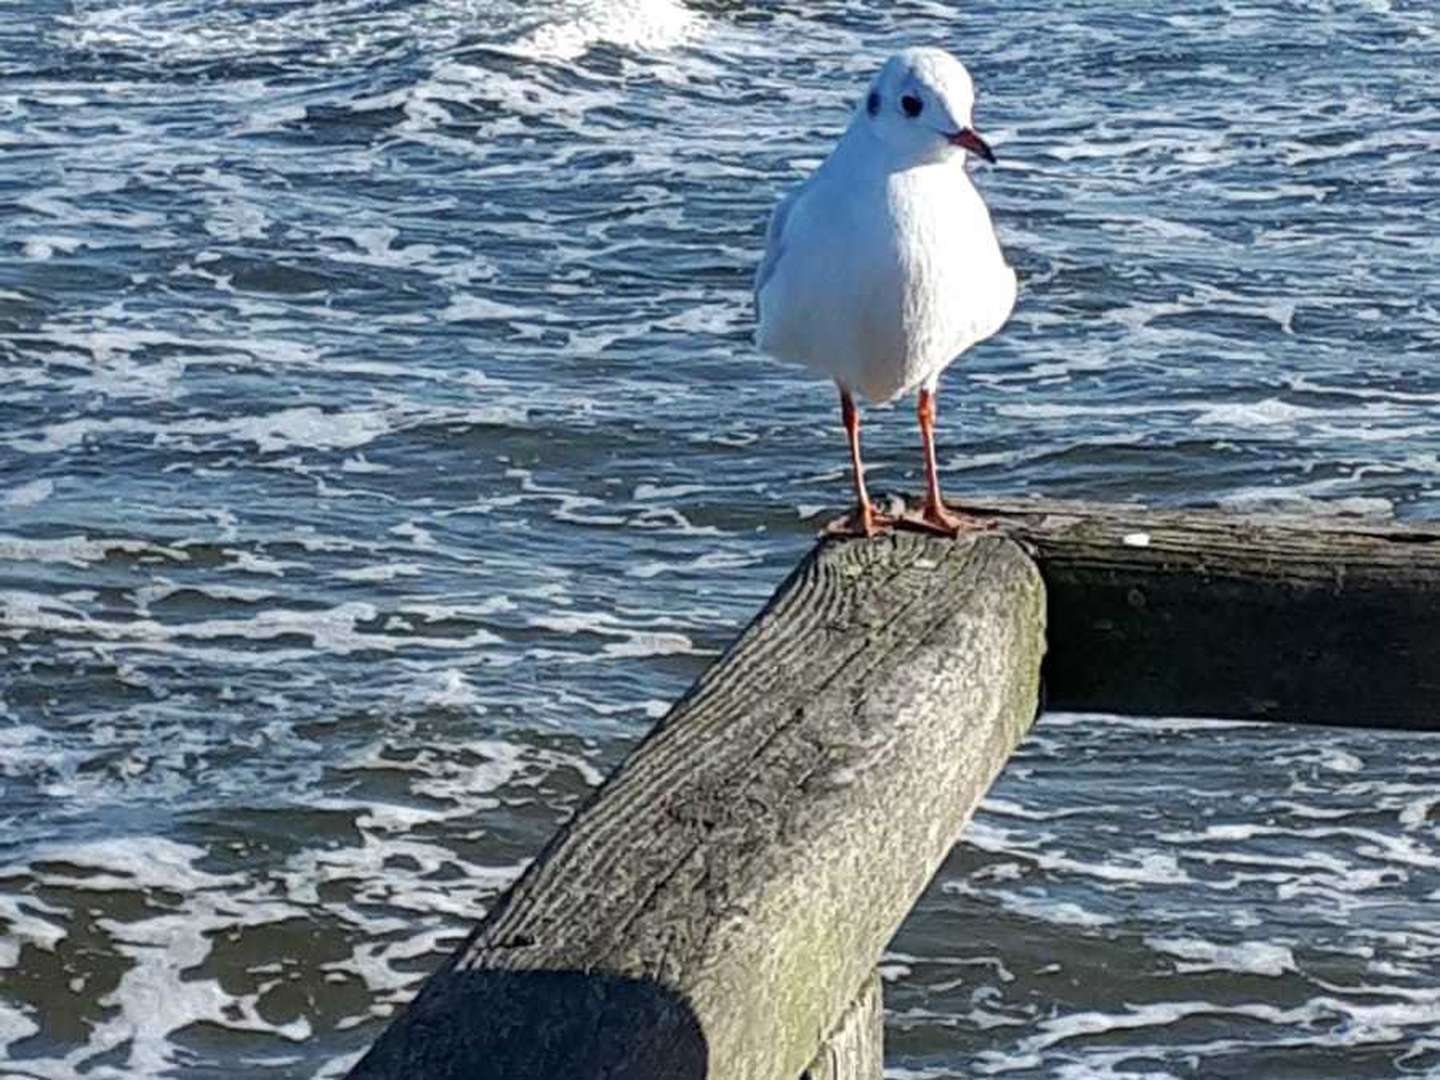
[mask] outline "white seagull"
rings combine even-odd
[[[968,348],[996,333],[1008,318],[1016,299],[1016,279],[999,246],[989,214],[966,169],[967,153],[994,162],[993,152],[972,126],[974,85],[963,63],[939,48],[911,48],[892,56],[877,75],[834,150],[806,181],[783,198],[773,212],[755,284],[759,346],[778,359],[798,363],[837,382],[859,507],[831,530],[870,536],[896,521],[873,508],[864,484],[854,392],[878,403],[916,390],[928,485],[922,512],[905,516],[906,522],[947,535],[984,525],[981,519],[947,510],[941,498],[934,450],[935,390],[940,372]]]

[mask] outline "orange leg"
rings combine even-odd
[[[852,396],[845,387],[839,386],[842,418],[848,439],[854,486],[857,499],[857,507],[850,515],[829,524],[825,531],[829,534],[874,537],[884,528],[894,524],[894,519],[875,510],[871,502],[865,485],[859,438],[859,415]]]
[[[908,514],[905,521],[927,530],[948,535],[955,535],[963,531],[983,529],[993,527],[993,522],[964,513],[953,513],[946,509],[941,495],[934,441],[936,411],[933,391],[923,389],[918,393],[917,416],[921,430],[926,472],[926,496],[920,515]]]

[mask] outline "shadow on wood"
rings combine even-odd
[[[356,1080],[380,1077],[411,1077],[432,1080],[506,1080],[518,1077],[604,1077],[608,1080],[709,1080],[709,1054],[697,1018],[681,998],[653,981],[579,972],[549,971],[458,970],[448,968],[436,974],[408,1009],[404,1029],[392,1025],[350,1075]]]

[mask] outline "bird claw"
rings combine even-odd
[[[967,532],[981,532],[995,529],[999,523],[993,519],[960,512],[952,512],[940,504],[927,503],[921,511],[910,510],[902,515],[899,523],[907,527],[941,536],[956,537]]]
[[[892,529],[899,523],[899,519],[889,514],[881,513],[872,509],[867,514],[857,507],[845,516],[833,520],[826,524],[822,530],[822,535],[828,537],[859,538],[872,538]]]

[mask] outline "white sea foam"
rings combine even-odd
[[[390,652],[414,649],[436,649],[465,651],[502,642],[500,638],[486,630],[474,630],[465,636],[452,638],[407,634],[393,635],[362,629],[360,624],[376,622],[379,612],[375,605],[357,600],[318,610],[275,608],[262,609],[249,618],[209,619],[173,624],[150,619],[110,622],[87,618],[75,610],[61,607],[52,599],[8,591],[0,594],[5,621],[17,634],[40,631],[80,634],[95,641],[163,652],[186,652],[188,642],[232,639],[268,643],[294,636],[309,640],[314,650],[340,655],[367,650]]]
[[[41,1026],[33,1019],[34,1011],[15,1007],[0,1001],[0,1052],[4,1051],[12,1044],[39,1032]]]
[[[39,539],[0,535],[0,559],[18,562],[58,563],[81,566],[106,560],[113,554],[125,554],[150,561],[187,562],[189,557],[183,550],[139,540],[120,538],[93,538],[82,536],[73,536]]]
[[[565,0],[549,14],[545,22],[527,33],[510,47],[522,55],[553,61],[575,60],[600,41],[646,52],[672,48],[700,35],[704,26],[704,16],[674,0],[639,0],[625,5],[611,0]]]
[[[602,647],[603,656],[613,658],[629,658],[696,653],[698,649],[687,635],[678,632],[626,626],[613,615],[603,612],[571,612],[571,613],[534,616],[528,621],[534,626],[564,635],[593,634],[621,640],[606,642]]]
[[[1064,900],[1012,890],[989,889],[986,894],[1007,911],[1031,919],[1052,925],[1093,929],[1113,924],[1117,921],[1116,917],[1084,907],[1077,902]]]
[[[628,566],[625,572],[627,576],[648,579],[665,574],[682,573],[722,573],[755,565],[763,560],[758,553],[716,551],[702,554],[691,559],[672,563],[657,561],[648,561]]]
[[[981,850],[1018,856],[1042,869],[1082,875],[1109,882],[1157,886],[1189,883],[1192,879],[1181,867],[1178,857],[1173,852],[1155,850],[1111,851],[1109,862],[1073,857],[1066,852],[1040,843],[1040,837],[1030,836],[1021,841],[1016,831],[994,827],[986,819],[977,819],[970,824],[965,835],[965,843]]]
[[[219,875],[198,869],[193,863],[205,853],[202,849],[158,836],[133,836],[100,840],[45,844],[32,849],[29,862],[55,864],[36,879],[50,885],[65,885],[97,891],[162,888],[184,895],[194,890],[238,883],[242,879],[236,875]],[[20,868],[12,864],[6,872],[17,872]],[[67,867],[78,868],[79,873],[71,872]]]
[[[356,1027],[393,1011],[558,822],[685,686],[706,643],[732,634],[807,541],[793,521],[765,532],[743,523],[840,503],[847,486],[827,390],[755,365],[747,347],[749,261],[768,205],[846,117],[884,39],[951,33],[955,11],[938,1],[815,12],[654,3],[319,0],[246,11],[218,0],[102,1],[36,12],[0,99],[0,141],[20,172],[8,263],[6,476],[0,762],[9,883],[0,961],[38,961],[0,1012],[0,1043],[33,1035],[22,1068],[43,1077],[345,1070]],[[1395,93],[1419,86],[1436,37],[1425,13],[1367,5],[1308,26],[1266,7],[1075,23],[1047,7],[967,29],[991,65],[980,115],[1005,167],[976,173],[1028,278],[1017,323],[954,373],[942,406],[943,465],[972,486],[1399,514],[1433,512],[1435,383],[1422,360],[1440,345],[1440,313],[1414,277],[1438,252],[1424,209],[1432,107],[1386,116],[1387,94],[1333,94],[1380,33]],[[890,1062],[897,1076],[1024,1071],[1071,1080],[1180,1072],[1195,1062],[1247,1076],[1256,1054],[1326,1053],[1333,1069],[1424,1070],[1432,1063],[1436,806],[1419,743],[1204,722],[1045,716],[945,872],[960,880],[912,920],[923,946],[886,959],[892,1015],[926,1062]],[[874,476],[913,491],[919,466],[906,414],[877,411],[865,434]],[[1133,81],[1099,129],[1080,113],[1098,58],[1119,58]],[[41,1000],[69,993],[92,1030],[49,1024],[23,995],[59,960],[72,966]],[[1090,949],[1140,962],[1148,1015],[1136,1020]],[[113,865],[100,845],[48,863],[31,857],[68,846],[78,819],[129,832]],[[1245,48],[1282,24],[1314,70]],[[1265,1014],[1234,1009],[1261,977],[1288,1003]],[[1163,62],[1200,39],[1221,51],[1178,74]],[[1056,80],[1025,79],[1043,37]],[[1361,191],[1345,174],[1358,161],[1383,182]],[[153,832],[185,848],[137,858]],[[984,938],[1019,919],[1021,942]],[[1216,127],[1216,91],[1235,108]]]
[[[0,938],[0,968],[14,968],[19,964],[22,947],[31,946],[53,954],[57,945],[67,937],[68,910],[34,896],[22,897],[0,893],[0,918],[6,925],[5,935]]]
[[[1243,511],[1269,510],[1323,517],[1346,515],[1384,519],[1394,517],[1395,505],[1392,499],[1381,496],[1362,496],[1336,497],[1330,493],[1353,485],[1352,480],[1342,477],[1288,486],[1248,487],[1234,489],[1220,496],[1217,500],[1224,508]]]
[[[423,681],[406,691],[405,700],[411,705],[434,706],[450,708],[461,708],[474,712],[484,712],[485,708],[475,688],[462,671],[455,669],[447,669],[443,671],[430,673]]]
[[[1435,808],[1440,805],[1440,795],[1427,796],[1407,801],[1399,815],[1399,820],[1403,827],[1409,830],[1424,827],[1429,823],[1434,815]]]
[[[407,577],[420,577],[424,575],[424,569],[415,563],[403,562],[393,562],[346,570],[336,571],[335,576],[343,580],[360,583],[373,582],[386,582]]]
[[[1196,424],[1206,425],[1243,427],[1293,424],[1299,421],[1319,417],[1323,411],[1286,402],[1276,398],[1270,398],[1252,403],[1230,403],[1212,406],[1201,412],[1195,419]]]
[[[219,436],[253,444],[260,452],[274,452],[295,448],[318,449],[345,449],[367,444],[392,429],[388,420],[380,410],[359,410],[352,412],[326,412],[315,406],[304,406],[259,416],[209,420],[188,420],[161,424],[137,418],[91,419],[65,421],[47,426],[39,438],[10,438],[9,445],[28,454],[53,453],[114,435],[148,435],[185,444],[188,436]]]
[[[1243,942],[1231,945],[1223,945],[1196,938],[1180,938],[1146,937],[1145,944],[1151,948],[1182,961],[1176,968],[1182,972],[1227,971],[1276,977],[1295,969],[1295,958],[1288,947],[1264,942]]]

